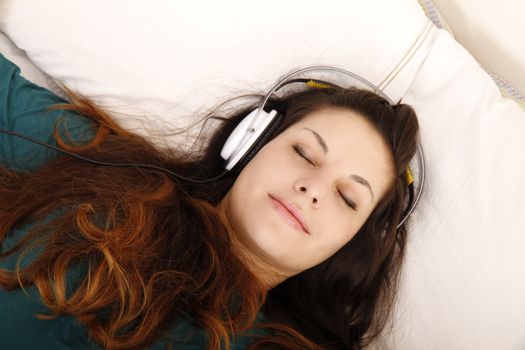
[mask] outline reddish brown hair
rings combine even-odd
[[[363,89],[303,92],[281,100],[271,100],[269,104],[286,114],[285,121],[273,137],[311,111],[328,106],[349,108],[365,116],[381,133],[392,150],[396,176],[389,191],[355,237],[335,255],[321,264],[291,278],[268,291],[231,248],[232,227],[216,205],[234,183],[237,173],[233,172],[212,183],[197,184],[172,178],[163,171],[99,166],[68,156],[61,156],[33,172],[17,172],[0,166],[0,243],[15,226],[38,222],[18,244],[1,255],[1,260],[19,253],[43,252],[31,263],[14,271],[0,270],[0,285],[7,290],[35,285],[51,314],[40,318],[71,314],[86,326],[91,337],[108,349],[141,349],[164,336],[176,321],[191,319],[194,324],[206,330],[210,340],[207,349],[229,348],[229,337],[252,327],[258,311],[262,309],[270,322],[260,325],[272,333],[254,343],[250,349],[358,349],[373,340],[384,327],[394,298],[406,240],[406,228],[397,229],[405,196],[404,169],[415,152],[418,125],[414,111],[407,105],[389,106],[384,99]],[[123,129],[102,109],[86,98],[64,87],[72,103],[51,106],[50,110],[71,110],[91,119],[96,133],[90,142],[82,145],[63,140],[56,128],[53,135],[61,148],[101,161],[151,164],[162,167],[191,178],[206,178],[220,173],[222,165],[219,152],[228,135],[253,106],[239,111],[228,118],[213,116],[207,119],[221,121],[202,154],[160,150],[143,137]],[[66,280],[68,270],[80,267],[84,273],[78,280]],[[60,215],[47,222],[45,217],[58,211]]]

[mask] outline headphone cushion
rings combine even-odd
[[[267,127],[265,131],[261,134],[259,138],[243,157],[237,163],[232,170],[239,172],[251,161],[262,147],[268,142],[269,142],[274,134],[281,125],[284,118],[284,115],[277,113],[271,123]]]

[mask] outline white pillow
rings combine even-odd
[[[525,97],[525,43],[523,39],[525,32],[522,15],[525,11],[525,1],[501,0],[497,1],[487,0],[433,0],[436,6],[447,21],[457,41],[461,43],[480,62],[503,79],[507,81],[519,91]]]
[[[525,111],[525,60],[523,54],[521,36],[516,35],[516,31],[522,30],[521,18],[517,17],[507,25],[510,12],[521,13],[514,5],[519,4],[512,0],[506,0],[507,2],[512,1],[512,6],[503,2],[498,2],[496,11],[488,6],[480,6],[479,2],[468,3],[472,0],[460,0],[446,1],[434,0],[438,6],[447,12],[447,16],[454,26],[455,31],[431,0],[419,0],[426,14],[438,28],[444,28],[480,62],[488,64],[489,68],[480,63],[481,67],[488,72],[500,89],[503,96],[511,98]],[[476,18],[476,22],[472,20],[481,13],[483,18]],[[500,50],[504,45],[511,50]],[[466,10],[466,5],[470,5],[471,11]],[[458,12],[458,6],[464,9]],[[509,81],[504,80],[502,76],[506,77]],[[521,93],[515,87],[521,88]],[[482,5],[491,5],[486,2]],[[525,11],[525,2],[522,6]]]
[[[46,73],[106,105],[112,105],[116,115],[134,110],[158,115],[164,120],[185,124],[185,118],[239,92],[256,91],[263,92],[280,76],[292,69],[313,64],[335,65],[361,74],[380,87],[396,102],[400,98],[414,106],[419,115],[427,168],[426,191],[412,219],[407,257],[392,334],[385,335],[376,345],[376,349],[522,349],[525,342],[525,270],[525,239],[520,235],[525,219],[523,208],[525,164],[517,153],[524,148],[525,114],[515,103],[501,97],[496,85],[468,53],[447,33],[430,26],[416,0],[382,0],[326,1],[322,3],[266,1],[260,8],[248,8],[246,2],[236,1],[179,3],[134,1],[3,0],[0,4],[0,27]],[[126,126],[129,121],[122,116],[121,123]]]
[[[55,84],[54,80],[31,62],[26,53],[15,45],[6,35],[0,32],[0,51],[6,58],[18,65],[21,70],[22,75],[37,85],[43,86],[57,94],[62,94],[60,88]]]
[[[321,6],[316,2],[270,0],[256,4],[244,1],[193,1],[189,2],[132,0],[101,0],[79,1],[53,0],[3,0],[0,4],[0,28],[44,71],[52,77],[85,94],[112,110],[123,126],[134,129],[143,127],[134,125],[131,119],[118,114],[158,115],[163,123],[187,125],[191,117],[213,107],[232,95],[249,92],[264,92],[281,76],[291,70],[310,65],[334,65],[361,74],[380,87],[394,100],[398,100],[406,90],[428,50],[431,24],[417,3],[410,1],[356,1],[328,0]]]
[[[412,222],[403,280],[397,311],[393,320],[393,333],[385,337],[376,349],[479,349],[525,349],[525,234],[525,207],[523,203],[525,196],[525,165],[523,153],[525,149],[525,113],[513,100],[502,97],[495,83],[470,54],[444,30],[440,29],[431,51],[404,97],[405,102],[415,107],[421,121],[421,135],[425,149],[427,177],[427,187]]]

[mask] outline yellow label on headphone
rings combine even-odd
[[[330,88],[330,86],[326,84],[312,80],[311,80],[304,84],[312,88]]]
[[[413,174],[409,166],[407,166],[406,173],[406,178],[407,176],[406,182],[407,180],[407,185],[411,185],[414,181]]]

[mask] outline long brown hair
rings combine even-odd
[[[39,315],[40,318],[51,318],[61,314],[73,315],[87,328],[89,336],[108,349],[142,349],[164,336],[178,320],[188,320],[206,331],[209,338],[208,349],[229,348],[230,337],[257,325],[270,331],[252,345],[249,349],[358,349],[370,343],[384,328],[395,297],[406,241],[406,227],[397,229],[405,197],[405,168],[415,153],[418,124],[414,110],[404,103],[390,106],[386,100],[366,90],[354,89],[323,89],[299,92],[281,99],[270,99],[269,106],[285,114],[284,122],[270,139],[314,110],[329,106],[348,108],[366,117],[383,136],[393,154],[395,178],[390,189],[352,240],[326,261],[287,280],[268,291],[231,248],[232,227],[217,205],[234,183],[239,171],[232,172],[217,181],[199,184],[174,178],[161,171],[96,165],[68,156],[62,156],[31,172],[14,171],[0,166],[0,244],[14,227],[37,222],[15,246],[0,255],[0,259],[42,251],[34,261],[13,271],[0,269],[0,285],[7,290],[35,286],[52,315]],[[213,177],[222,171],[221,148],[230,132],[254,106],[242,108],[231,116],[207,115],[205,121],[219,121],[219,125],[209,139],[199,138],[204,151],[189,153],[176,148],[160,150],[145,138],[124,129],[106,112],[87,98],[65,88],[71,102],[53,106],[48,110],[70,110],[89,118],[95,131],[93,139],[86,144],[65,141],[55,127],[54,137],[61,148],[101,161],[139,163],[159,166],[191,178]],[[69,278],[68,270],[80,267],[83,273],[77,280]],[[268,323],[253,325],[258,311],[263,312]],[[45,221],[53,213],[61,214]]]

